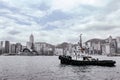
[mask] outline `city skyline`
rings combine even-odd
[[[32,0],[28,1],[29,0],[22,0],[18,1],[14,0],[1,0],[0,3],[0,34],[5,34],[0,36],[0,40],[9,40],[13,42],[20,42],[25,43],[28,38],[26,37],[29,36],[32,32],[35,36],[37,41],[41,41],[56,44],[63,42],[69,42],[74,43],[79,40],[78,39],[79,34],[82,33],[84,34],[83,40],[85,41],[88,39],[96,37],[98,38],[102,38],[107,37],[110,35],[115,36],[119,36],[120,26],[119,27],[120,15],[119,17],[120,11],[119,9],[120,5],[120,1],[118,0],[70,0],[35,0],[37,1]]]
[[[80,48],[84,48],[84,52],[87,54],[91,54],[106,55],[119,55],[120,51],[120,37],[113,38],[112,36],[107,37],[106,39],[101,39],[95,38],[85,41],[87,42],[82,42],[82,38],[81,38],[82,36],[80,35],[80,42],[78,42],[74,44],[75,43],[64,42],[57,45],[52,45],[51,43],[41,42],[36,42],[34,38],[34,36],[32,33],[29,37],[28,42],[27,40],[26,45],[20,44],[22,43],[14,43],[14,44],[9,41],[0,41],[0,55],[54,55],[67,54],[65,55],[73,54],[75,50],[79,52]],[[82,43],[81,45],[78,43]]]
[[[56,43],[58,44],[53,44],[48,42],[40,41],[36,41],[36,37],[31,33],[28,37],[27,35],[27,39],[26,42],[23,43],[19,41],[17,42],[13,42],[9,40],[0,40],[1,41],[5,42],[8,41],[12,44],[20,43],[21,44],[24,46],[28,45],[27,44],[27,42],[37,43],[41,42],[42,43],[47,43],[51,44],[55,46],[56,45],[58,45],[65,42],[66,43],[77,44],[79,42],[80,36],[79,34],[76,42],[69,42],[65,41]],[[109,38],[107,37],[111,36],[113,39],[116,38],[120,38],[120,36],[112,36],[110,35],[106,37],[102,38],[99,38],[95,37],[88,39],[85,40],[87,41],[83,40],[83,39],[82,37],[82,42],[83,44],[88,41],[94,39],[98,39],[105,40]]]

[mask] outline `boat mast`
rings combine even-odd
[[[79,45],[82,50],[82,34],[80,34],[80,41]]]
[[[82,48],[83,50],[82,45],[82,34],[80,34],[80,39],[78,43],[78,45],[80,46],[80,50],[83,54]],[[76,57],[76,61],[77,59],[77,53],[75,51]]]

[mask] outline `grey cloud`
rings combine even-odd
[[[20,31],[15,30],[11,30],[7,33],[11,35],[16,35],[20,33]]]
[[[7,40],[12,41],[16,41],[16,38],[13,36],[8,35],[0,38],[2,39],[0,40]]]
[[[79,25],[79,27],[73,28],[72,29],[73,31],[80,32],[88,32],[86,33],[90,32],[94,32],[99,31],[100,32],[104,32],[108,31],[108,32],[113,30],[114,31],[116,29],[120,29],[119,25],[109,24],[104,24],[104,22],[96,24],[95,23],[91,24],[87,24],[87,23],[83,25]]]
[[[46,16],[42,17],[39,21],[39,23],[44,24],[46,24],[48,22],[52,22],[56,21],[63,20],[71,19],[72,17],[72,15],[70,14],[65,13],[60,10],[54,10],[52,13]]]
[[[49,6],[43,2],[40,4],[36,4],[30,5],[30,8],[37,9],[38,10],[45,11],[51,8],[49,7],[51,6]]]
[[[0,24],[0,29],[5,29],[6,28],[5,24]]]
[[[31,23],[27,21],[26,21],[27,19],[24,20],[21,20],[20,18],[17,18],[17,16],[16,17],[14,16],[13,15],[17,14],[17,15],[19,15],[24,18],[25,17],[31,18],[31,16],[26,15],[23,13],[20,10],[19,8],[13,7],[11,5],[8,5],[8,3],[5,3],[6,2],[0,1],[0,9],[4,9],[4,10],[7,10],[3,12],[0,12],[0,16],[13,20],[14,20],[14,22],[21,25],[31,25]],[[10,11],[11,13],[7,12]],[[13,13],[11,14],[11,13]],[[23,14],[24,14],[24,15]]]
[[[106,31],[113,30],[119,27],[116,26],[108,25],[95,25],[91,26],[90,27],[88,26],[86,30],[89,31]]]
[[[53,30],[59,28],[53,25],[47,25],[43,27],[42,30]]]
[[[18,12],[20,10],[18,8],[11,6],[7,3],[2,1],[0,1],[0,9],[6,9],[12,12]]]
[[[117,10],[120,9],[120,0],[113,0],[105,7],[107,8],[105,8],[107,12],[112,12]]]
[[[29,22],[28,22],[21,20],[17,20],[16,23],[22,25],[26,25],[28,26],[33,25]]]
[[[102,10],[102,8],[91,6],[93,5],[80,5],[78,9],[79,9],[79,12],[75,13],[79,15],[76,16],[80,15],[79,16],[87,17],[90,16],[99,12],[99,14]],[[73,15],[75,15],[74,13]]]
[[[20,25],[31,25],[31,23],[27,21],[24,21],[27,19],[23,20],[18,18],[11,15],[1,14],[0,12],[0,16],[5,17],[9,19],[14,20],[14,22]],[[24,16],[23,15],[23,17],[24,17]]]
[[[101,16],[105,18],[106,15],[107,17],[107,15],[112,13],[120,9],[120,0],[110,0],[110,1],[106,6],[102,8],[101,12],[99,14],[101,15],[100,18]]]

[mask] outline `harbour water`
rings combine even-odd
[[[0,80],[120,80],[120,57],[113,57],[97,56],[100,59],[111,59],[116,61],[116,65],[115,67],[111,67],[95,66],[78,66],[64,65],[60,64],[60,63],[57,56],[0,56]]]

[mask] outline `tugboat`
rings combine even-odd
[[[60,55],[59,58],[61,62],[61,64],[73,65],[82,66],[91,65],[104,66],[115,66],[115,64],[116,62],[112,60],[101,60],[95,59],[89,56],[85,56],[84,55],[83,60],[73,60],[71,56],[66,56]]]
[[[61,64],[71,65],[82,66],[92,65],[103,66],[115,66],[115,64],[116,62],[112,60],[103,60],[95,59],[90,56],[82,55],[81,58],[82,56],[82,60],[77,60],[77,56],[76,55],[76,60],[72,59],[72,57],[71,56],[61,55],[59,57]],[[83,54],[84,49],[85,50],[82,46],[82,42],[81,35],[80,36],[80,40],[79,45],[81,49],[80,49]],[[75,54],[76,54],[76,53],[75,52]]]

